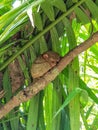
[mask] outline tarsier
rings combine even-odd
[[[38,78],[42,76],[48,71],[52,68],[59,62],[60,58],[60,57],[58,53],[51,51],[47,51],[49,52],[46,52],[39,56],[34,62],[31,68],[31,74],[33,78],[34,79]]]

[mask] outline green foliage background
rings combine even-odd
[[[18,60],[25,79],[23,86],[19,86],[22,90],[24,86],[28,86],[32,81],[30,70],[32,64],[36,57],[44,52],[48,50],[52,50],[59,53],[63,57],[68,51],[72,49],[77,45],[89,38],[92,34],[98,30],[98,23],[97,25],[98,17],[98,0],[40,0],[28,0],[24,2],[21,0],[21,5],[16,8],[12,6],[15,0],[0,0],[0,70],[3,74],[3,86],[0,86],[6,93],[4,97],[0,99],[0,104],[3,105],[11,99],[12,95],[11,84],[11,80],[9,76],[8,65],[16,59]],[[98,92],[97,87],[98,89],[98,43],[97,43],[76,58],[66,67],[62,73],[42,91],[26,103],[20,104],[20,106],[13,109],[10,113],[0,120],[0,130],[98,130],[98,110],[96,109],[98,102],[97,94]],[[27,13],[29,11],[31,11],[34,24],[35,27],[32,26],[30,19]],[[25,64],[24,62],[23,55],[25,58]]]

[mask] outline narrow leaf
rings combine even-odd
[[[52,49],[57,52],[60,52],[60,43],[58,33],[55,27],[54,27],[50,30],[52,42]]]
[[[38,108],[39,100],[39,95],[38,95],[34,97],[30,100],[30,105],[29,110],[27,124],[27,129],[25,130],[36,130],[37,128],[38,112]]]
[[[41,7],[51,21],[52,21],[56,20],[54,18],[54,12],[53,8],[51,4],[51,1],[48,0],[46,1],[45,2],[41,4]]]
[[[92,14],[94,18],[98,20],[98,8],[96,4],[91,0],[86,0],[85,2]]]
[[[40,52],[41,54],[46,51],[48,50],[47,44],[45,40],[44,36],[42,36],[39,41],[40,45]]]
[[[17,28],[21,23],[22,25],[22,21],[23,23],[26,19],[28,17],[24,14],[20,14],[22,15],[19,15],[16,19],[11,22],[11,24],[9,24],[0,36],[0,45],[2,45],[2,43],[8,39],[11,35],[13,30]]]
[[[11,86],[10,79],[9,75],[8,70],[6,70],[3,77],[3,88],[6,93],[5,94],[6,102],[8,102],[12,96],[12,91]],[[17,130],[18,128],[19,119],[15,119],[17,120],[12,120],[10,121],[11,127],[11,129]],[[14,118],[15,116],[14,110],[12,110],[9,114],[8,118],[9,117],[10,118]]]
[[[52,120],[53,118],[54,115],[61,106],[62,104],[62,93],[61,89],[62,85],[61,87],[61,83],[58,76],[53,82],[53,90],[52,95],[53,93],[52,100],[52,114],[53,112]],[[52,122],[52,127],[53,125],[52,130],[59,130],[60,126],[61,121],[60,123],[61,117],[61,113],[59,113],[59,114]]]
[[[42,30],[43,28],[42,20],[39,12],[37,10],[33,12],[34,22],[35,26],[39,29],[37,30]]]
[[[65,18],[62,20],[64,25],[65,25],[66,29],[66,31],[69,43],[71,48],[69,49],[73,49],[75,47],[76,43],[75,35],[69,20],[66,18]]]
[[[50,2],[53,4],[51,5],[53,5],[59,9],[64,12],[66,12],[66,6],[63,0],[54,0]]]
[[[82,89],[86,90],[87,91],[90,98],[97,104],[98,104],[98,98],[97,97],[92,91],[85,83],[84,81],[80,79],[79,82],[81,90]]]
[[[51,83],[46,87],[45,92],[45,97],[44,95],[45,100],[44,98],[45,104],[45,109],[44,107],[45,111],[45,118],[47,126],[46,127],[47,130],[53,130],[52,127],[52,119],[53,115],[51,109],[52,111],[52,96],[53,88],[53,84]]]
[[[98,66],[88,65],[97,75],[98,73],[98,67],[96,67]],[[97,79],[97,76],[96,77]]]
[[[88,17],[80,8],[76,7],[74,10],[77,16],[83,24],[89,23],[90,21]]]
[[[5,95],[6,99],[6,101],[10,101],[8,100],[10,99],[12,95],[12,91],[11,86],[10,79],[9,75],[8,70],[6,70],[3,77],[3,88],[6,93]]]
[[[64,107],[68,105],[73,98],[82,91],[80,88],[76,88],[71,92],[70,93],[67,97],[63,104],[59,109],[54,116],[54,119],[64,108]]]

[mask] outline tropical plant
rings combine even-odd
[[[97,130],[98,116],[97,105],[98,101],[97,97],[98,89],[97,91],[98,77],[98,67],[97,69],[98,59],[97,57],[98,53],[98,43],[92,45],[97,41],[98,41],[97,37],[98,23],[97,25],[98,17],[98,0],[43,0],[28,0],[24,1],[20,0],[0,0],[0,92],[1,98],[0,103],[1,107],[0,112],[1,121],[0,119],[0,130],[80,130]],[[63,62],[60,67],[65,66],[59,74],[56,71],[56,76],[53,77],[52,73],[49,73],[52,79],[46,79],[51,82],[39,89],[36,88],[36,95],[31,94],[29,97],[27,93],[30,87],[31,89],[33,80],[30,72],[32,64],[37,57],[44,52],[50,50],[57,52],[61,57],[68,56],[69,60],[68,63]],[[81,48],[82,44],[85,47],[88,43],[88,47]],[[17,4],[17,2],[21,3],[15,8]],[[40,82],[39,78],[38,83],[42,83],[45,81]],[[77,55],[82,52],[79,56]]]

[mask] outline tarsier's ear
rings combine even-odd
[[[43,58],[46,59],[49,57],[48,54],[43,54]]]

